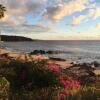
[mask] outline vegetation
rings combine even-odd
[[[4,13],[6,10],[6,9],[1,3],[0,6],[0,19],[4,17]]]
[[[5,35],[1,35],[2,39],[2,41],[13,42],[28,41],[36,41],[29,38],[20,36],[11,36]]]
[[[4,17],[4,13],[6,11],[6,8],[2,4],[0,4],[0,19]],[[0,32],[0,41],[1,41],[1,32]],[[1,30],[0,30],[1,31]]]
[[[74,77],[72,77],[76,75],[73,75],[65,73],[64,72],[59,66],[52,64],[48,64],[47,61],[43,60],[31,61],[23,61],[11,59],[4,59],[0,60],[0,99],[5,99],[9,98],[9,100],[87,100],[91,99],[92,100],[98,100],[96,99],[100,98],[100,81],[98,81],[94,84],[82,85],[81,82]]]

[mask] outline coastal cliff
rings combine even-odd
[[[21,36],[11,36],[5,35],[1,35],[1,41],[14,42],[27,41],[35,41],[33,39]]]

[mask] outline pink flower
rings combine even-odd
[[[68,87],[68,86],[64,80],[62,80],[61,83],[65,88]]]
[[[65,90],[60,93],[66,95],[70,93],[69,91]]]
[[[63,78],[60,78],[60,82],[64,87],[65,88],[69,87],[70,85],[70,81],[67,80]]]
[[[43,58],[42,57],[40,54],[38,54],[34,56],[34,60],[39,61]]]
[[[60,71],[60,67],[54,64],[48,64],[48,65],[53,71],[58,72]]]
[[[65,96],[65,95],[61,93],[60,96],[60,100],[64,100]]]
[[[66,80],[68,79],[60,78],[60,82],[61,84],[64,88],[75,87],[79,87],[80,86],[80,82],[70,79]]]
[[[65,100],[65,96],[69,94],[70,94],[70,92],[65,90],[61,92],[60,93],[60,100]]]
[[[80,86],[80,82],[76,81],[74,83],[75,86]]]
[[[56,72],[59,72],[60,68],[59,70],[59,67],[52,67],[52,70]]]
[[[3,59],[6,59],[6,57],[0,57],[1,61]]]

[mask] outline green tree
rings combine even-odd
[[[0,6],[0,19],[4,17],[4,13],[6,10],[6,9],[1,3]],[[0,33],[0,42],[1,40],[1,31]]]
[[[1,3],[0,6],[0,19],[4,17],[4,13],[6,10],[6,9]]]

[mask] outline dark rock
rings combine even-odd
[[[42,50],[40,50],[41,55],[42,54],[46,54],[46,51]]]
[[[95,67],[99,67],[100,65],[97,61],[95,61],[92,63],[94,66]]]
[[[49,59],[51,60],[62,61],[67,61],[65,59],[57,58],[50,57]]]
[[[55,54],[64,53],[61,51],[54,51],[50,50],[46,51],[47,50],[35,50],[29,54],[38,54],[36,53],[45,54]]]
[[[46,51],[42,50],[35,50],[29,54],[32,54],[30,55],[35,54],[46,54]]]
[[[50,54],[58,54],[63,52],[60,51],[50,51],[50,50],[45,53]]]

